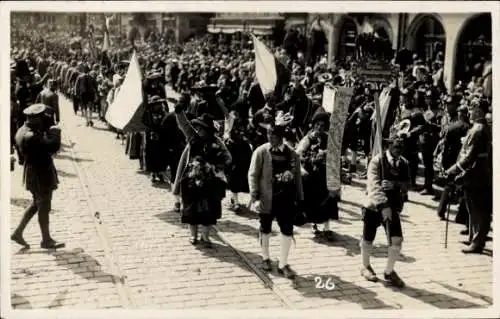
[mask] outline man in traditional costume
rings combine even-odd
[[[371,282],[379,280],[370,264],[370,258],[378,226],[383,225],[388,238],[388,257],[387,264],[384,274],[384,279],[396,287],[404,287],[404,283],[393,269],[401,249],[403,238],[400,216],[404,203],[404,197],[410,183],[410,174],[408,162],[401,156],[402,148],[405,142],[403,137],[393,133],[389,140],[389,146],[383,152],[373,156],[368,166],[367,177],[367,201],[362,209],[363,221],[363,233],[360,243],[363,266],[360,274]]]
[[[288,264],[288,257],[293,237],[294,222],[303,201],[303,192],[299,157],[292,149],[285,145],[283,139],[284,127],[273,123],[267,127],[268,133],[268,142],[258,147],[253,153],[248,174],[250,197],[249,207],[256,211],[259,215],[260,223],[260,238],[263,262],[262,266],[265,271],[270,271],[272,267],[269,252],[269,244],[271,236],[272,221],[276,218],[281,232],[281,251],[278,268],[278,272],[285,277],[291,279],[297,275]]]

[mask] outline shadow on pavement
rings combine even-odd
[[[93,159],[81,158],[76,157],[75,159],[74,157],[67,155],[57,155],[53,157],[60,160],[69,160],[77,162],[91,162],[95,161]]]
[[[251,237],[258,238],[259,234],[259,230],[251,226],[243,224],[230,220],[222,220],[217,223],[217,228],[223,233],[230,233],[228,232],[239,234],[243,234]]]
[[[87,280],[93,280],[99,282],[113,282],[121,280],[116,276],[102,271],[100,263],[93,257],[85,253],[83,249],[79,248],[76,248],[70,251],[64,250],[59,250],[48,253],[55,257],[58,266],[69,269],[79,276]]]
[[[383,281],[383,284],[390,289],[394,291],[399,292],[407,296],[421,301],[427,304],[431,305],[440,309],[463,308],[484,308],[484,306],[479,304],[468,301],[440,293],[436,293],[423,289],[407,286],[405,288],[401,289],[391,286]]]
[[[346,249],[346,256],[355,256],[360,255],[359,239],[358,239],[346,234],[341,234],[334,232],[334,241],[329,241],[322,237],[313,237],[312,240],[317,243],[333,247],[340,247]],[[374,258],[387,258],[388,248],[386,245],[375,246],[374,244],[371,257]],[[416,262],[416,258],[402,254],[401,253],[397,261],[405,263],[412,263]]]
[[[493,304],[493,300],[491,297],[478,293],[470,291],[463,289],[457,288],[447,284],[439,282],[434,282],[436,283],[447,289],[451,291],[462,293],[468,295],[473,298],[478,299],[480,299],[487,302],[491,304]],[[492,290],[493,292],[493,288],[492,286]]]
[[[183,226],[181,222],[181,213],[175,212],[172,207],[172,210],[162,213],[154,215],[157,218],[163,221],[176,226],[183,228]]]
[[[294,282],[294,289],[301,293],[305,298],[316,298],[335,299],[341,301],[345,301],[358,304],[364,309],[393,309],[396,307],[385,304],[382,300],[377,298],[377,294],[374,292],[365,288],[343,280],[337,276],[313,274],[312,275],[302,276],[297,276]],[[330,279],[330,284],[335,284],[335,286],[332,290],[316,287],[320,279],[323,285]],[[363,299],[358,297],[363,294]]]
[[[17,198],[11,198],[11,205],[18,207],[26,208],[31,205],[32,201],[31,199]]]
[[[227,246],[214,242],[212,242],[212,248],[204,248],[199,245],[195,247],[202,252],[206,256],[218,259],[222,262],[226,263],[230,263],[250,273],[255,274],[254,272],[242,259],[233,249]],[[250,252],[238,250],[238,251],[246,256],[250,261],[253,265],[258,265],[262,259],[260,255]],[[268,282],[272,284],[271,279],[261,269],[261,271],[266,277]]]
[[[259,219],[258,214],[250,210],[246,207],[242,207],[241,209],[236,212],[232,211],[234,210],[228,210],[235,213],[234,214],[240,217],[244,217],[245,218],[258,220]]]
[[[24,297],[15,293],[11,293],[11,304],[13,309],[35,309],[31,303]],[[69,291],[70,290],[66,289],[63,291],[58,293],[53,299],[47,306],[39,307],[42,308],[56,308],[62,306],[62,304],[66,298],[67,295]]]
[[[78,176],[77,174],[65,172],[66,171],[57,170],[57,172],[58,176],[68,178],[74,178]]]
[[[431,205],[423,202],[419,202],[411,200],[408,200],[407,204],[412,204],[418,206],[426,208],[433,211],[437,211],[438,205]],[[453,211],[454,210],[450,210],[450,216]]]
[[[167,182],[163,182],[165,183],[152,183],[152,187],[160,189],[165,189],[169,191],[173,190],[172,189],[172,187],[171,183]]]
[[[11,305],[13,309],[33,309],[33,307],[29,301],[24,297],[15,293],[12,293],[11,296]]]

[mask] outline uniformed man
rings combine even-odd
[[[469,213],[469,247],[461,251],[464,253],[481,253],[484,248],[492,217],[492,179],[491,132],[486,121],[485,116],[488,111],[489,105],[485,100],[477,103],[473,103],[469,109],[472,126],[467,134],[457,159],[456,163],[446,170],[446,174],[454,179],[456,183],[462,184],[466,203]]]
[[[433,157],[440,158],[440,166],[445,171],[451,167],[456,161],[461,148],[461,140],[467,133],[469,126],[465,114],[459,115],[452,96],[448,96],[445,100],[446,112],[447,112],[443,118],[442,125],[441,139]],[[437,212],[442,221],[445,219],[446,208],[450,200],[454,186],[446,184],[439,200],[440,201]]]
[[[23,111],[27,118],[25,124],[17,131],[15,139],[20,153],[20,159],[24,166],[23,183],[27,190],[31,192],[33,197],[33,202],[25,211],[22,220],[12,235],[11,239],[24,247],[29,248],[29,244],[23,239],[23,233],[30,220],[38,211],[38,218],[42,237],[41,248],[50,249],[65,247],[63,243],[58,243],[51,237],[49,229],[49,213],[51,209],[51,203],[53,191],[57,189],[58,181],[57,171],[54,166],[52,155],[59,150],[61,142],[60,131],[59,127],[44,127],[44,119],[47,107],[42,104],[34,104]]]
[[[370,264],[370,258],[373,241],[376,235],[377,229],[380,225],[384,226],[389,241],[387,265],[384,274],[384,279],[396,287],[404,287],[404,283],[394,270],[394,266],[401,249],[403,239],[401,223],[399,215],[403,208],[405,195],[410,184],[410,174],[408,162],[401,155],[406,138],[393,133],[389,140],[388,148],[372,158],[368,166],[367,177],[367,200],[363,209],[363,234],[360,243],[363,266],[360,274],[370,281],[378,281],[377,276]]]
[[[95,80],[89,75],[90,70],[88,66],[84,65],[81,69],[82,69],[83,73],[77,76],[74,84],[74,88],[75,96],[79,103],[86,121],[86,126],[93,126],[94,124],[92,120],[93,106],[98,97],[98,93],[97,84]]]
[[[37,103],[41,103],[48,107],[47,112],[50,118],[51,117],[53,122],[52,125],[57,125],[60,121],[59,98],[55,91],[55,83],[52,79],[47,82],[47,86],[40,93],[37,98]]]

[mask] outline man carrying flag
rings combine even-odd
[[[371,282],[379,280],[370,264],[370,258],[373,241],[376,235],[377,229],[380,225],[384,225],[388,240],[388,257],[387,264],[384,274],[384,279],[394,286],[400,288],[404,287],[404,283],[394,270],[394,265],[400,252],[403,239],[401,223],[399,215],[403,208],[405,195],[407,191],[410,180],[409,166],[407,160],[400,156],[405,140],[404,135],[394,130],[388,140],[387,148],[382,148],[382,140],[381,119],[379,105],[376,101],[375,106],[377,130],[376,128],[375,144],[373,156],[368,166],[367,177],[367,200],[362,210],[363,222],[363,233],[360,244],[363,267],[360,274]],[[376,100],[379,95],[375,95]]]
[[[108,52],[110,48],[109,30],[110,22],[112,19],[112,17],[106,17],[105,19],[103,43],[101,57],[101,65],[106,67],[107,69],[111,68],[111,62],[108,56]]]
[[[261,88],[264,97],[267,97],[272,94],[278,100],[280,100],[289,85],[291,77],[291,73],[283,63],[281,63],[271,51],[256,37],[252,33],[252,40],[254,45],[255,57],[255,68],[256,76]]]

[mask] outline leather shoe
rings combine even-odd
[[[484,248],[469,246],[468,248],[462,249],[462,253],[467,254],[481,254],[483,249]]]
[[[25,248],[29,249],[30,247],[30,246],[24,239],[21,235],[15,233],[11,235],[11,240],[12,240],[18,244],[25,247]]]
[[[66,244],[57,242],[54,240],[49,240],[47,241],[42,241],[40,246],[44,249],[53,249],[64,248]]]
[[[469,230],[468,229],[460,231],[460,234],[463,235],[469,235]]]

